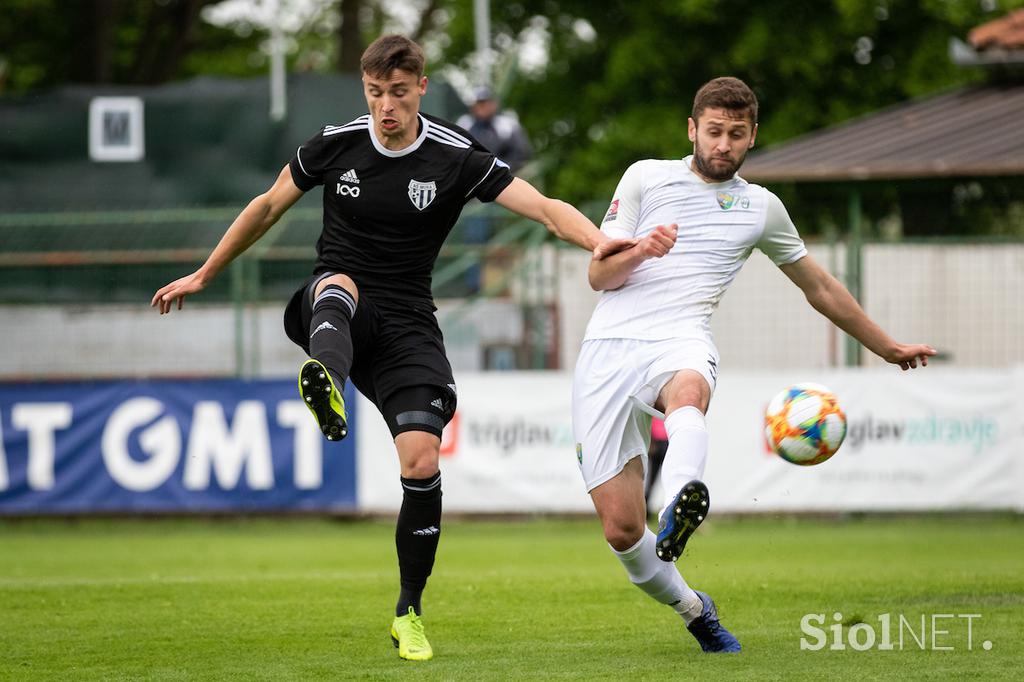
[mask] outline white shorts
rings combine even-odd
[[[652,416],[663,417],[653,406],[664,386],[678,370],[697,370],[706,380],[714,393],[719,355],[710,338],[676,339],[653,341],[614,338],[588,340],[583,343],[574,373],[572,404],[573,431],[580,468],[588,492],[618,474],[630,459],[640,455],[646,472]]]

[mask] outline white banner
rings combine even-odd
[[[458,412],[444,433],[441,456],[444,511],[499,512],[585,512],[594,510],[580,475],[571,430],[571,376],[566,373],[536,372],[491,372],[458,376]],[[386,425],[374,406],[362,397],[357,425],[357,499],[361,510],[397,510],[402,502],[397,454]]]
[[[849,421],[846,441],[832,460],[810,468],[791,465],[766,450],[762,426],[764,404],[778,391],[794,381],[793,373],[722,378],[708,417],[713,447],[706,475],[716,509],[733,511],[806,510],[859,510],[1024,509],[1021,465],[1024,447],[1021,392],[1011,370],[970,371],[930,368],[905,373],[890,369],[819,373],[795,378],[824,384],[836,393]]]
[[[723,374],[708,415],[711,449],[706,475],[715,511],[877,511],[967,509],[1024,509],[1024,368],[997,370],[957,370],[931,367],[905,373],[895,369],[826,371],[805,373]],[[570,374],[530,372],[459,375],[459,413],[446,431],[441,463],[446,511],[507,512],[591,512],[576,461],[570,423]],[[837,394],[849,421],[846,442],[831,460],[810,468],[789,464],[766,450],[762,412],[773,395],[786,386],[803,380],[824,384]],[[361,510],[394,510],[401,504],[397,456],[384,422],[372,405],[364,403],[357,426],[357,499]]]

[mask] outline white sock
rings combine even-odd
[[[708,454],[708,433],[704,414],[697,407],[687,406],[673,411],[665,420],[665,426],[668,437],[668,446],[661,472],[662,482],[666,497],[664,506],[668,505],[683,486],[692,479],[702,479]]]
[[[656,535],[649,529],[645,529],[644,535],[634,546],[622,552],[612,549],[624,567],[632,583],[658,602],[671,606],[688,624],[701,613],[703,606],[701,600],[686,583],[674,563],[661,561],[656,554]]]

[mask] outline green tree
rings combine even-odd
[[[0,55],[6,75],[3,93],[18,94],[69,83],[94,84],[155,84],[212,70],[223,74],[236,75],[252,73],[247,56],[256,48],[258,37],[245,38],[201,20],[201,11],[216,0],[84,0],[72,2],[61,0],[6,0],[0,25]]]
[[[493,5],[496,41],[515,41],[540,20],[551,44],[547,69],[517,79],[505,100],[517,110],[541,153],[548,157],[549,190],[574,202],[609,195],[623,169],[638,158],[687,155],[686,120],[696,88],[712,77],[729,74],[742,78],[753,87],[761,102],[760,147],[890,105],[982,78],[984,74],[954,66],[946,54],[950,37],[964,37],[969,29],[1024,4],[1021,0],[987,4],[971,0],[831,0],[814,3],[792,0],[759,3],[737,0],[665,0],[649,3],[614,0],[596,5],[585,0],[521,0]],[[451,61],[471,44],[472,17],[461,11],[449,27]],[[583,20],[592,30],[581,30]]]

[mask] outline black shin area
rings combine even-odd
[[[314,300],[309,331],[309,356],[323,363],[331,373],[338,390],[342,390],[343,384],[349,373],[353,358],[353,345],[351,336],[350,323],[356,308],[356,303],[352,295],[342,287],[334,284],[328,284]]]
[[[420,599],[433,567],[440,534],[441,518],[441,477],[439,472],[426,479],[401,478],[403,490],[403,500],[396,527],[396,545],[400,569],[401,591],[396,607],[396,616],[406,615],[411,605],[417,614],[421,614]]]

